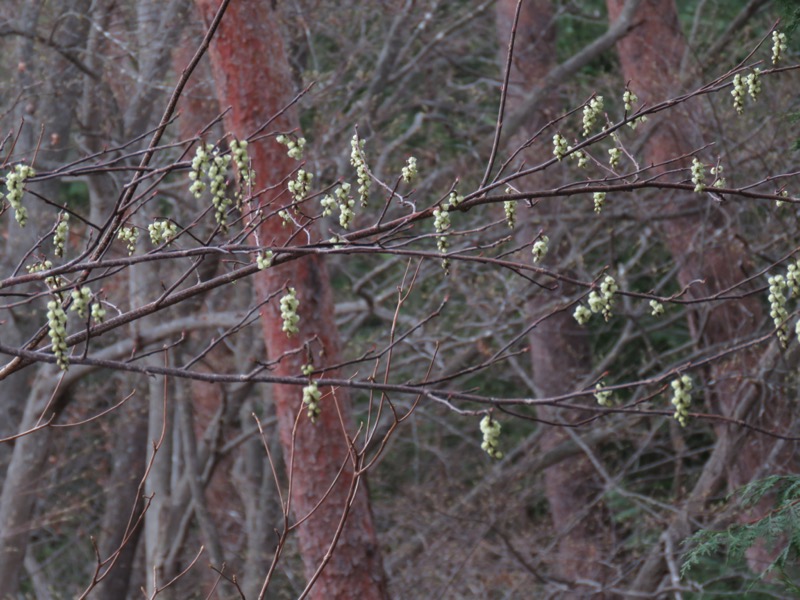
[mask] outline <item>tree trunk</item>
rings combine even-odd
[[[557,550],[548,562],[555,573],[562,579],[574,582],[581,579],[603,582],[607,573],[602,565],[602,541],[590,519],[597,511],[584,512],[597,492],[592,483],[594,470],[586,455],[578,454],[548,468],[544,473],[544,486],[556,537],[560,539]],[[536,326],[529,334],[531,363],[536,393],[547,397],[571,392],[591,368],[587,331],[578,325],[569,312],[562,311],[551,315]],[[535,0],[521,4],[510,73],[507,106],[509,113],[516,112],[527,95],[556,65],[556,31],[553,7],[550,0]],[[496,5],[496,20],[502,63],[506,62],[508,41],[511,35],[518,0],[499,0]],[[512,138],[513,143],[520,144],[553,117],[556,108],[553,102],[544,100],[534,113],[530,113],[523,130]],[[539,295],[526,306],[532,321],[551,312],[560,299],[569,296],[568,290],[560,289],[543,297]],[[568,233],[556,217],[544,222],[553,247],[552,257],[569,255]],[[564,428],[544,425],[547,429],[542,433],[541,450],[547,453],[569,438]],[[555,407],[542,406],[537,409],[538,416],[550,422],[568,422],[573,416]],[[551,158],[549,145],[537,144],[524,153],[523,158],[531,165]],[[548,215],[559,215],[565,205],[559,198],[539,200],[536,210]],[[523,224],[522,233],[528,241],[535,233],[529,225]]]
[[[352,499],[348,500],[351,483],[356,475],[343,429],[353,430],[348,391],[322,388],[321,415],[315,425],[306,416],[298,386],[276,385],[273,395],[285,459],[293,477],[291,504],[297,519],[314,511],[314,515],[297,530],[307,577],[311,577],[320,565],[334,538],[344,512],[348,517],[331,558],[310,593],[317,598],[382,598],[388,595],[364,480],[359,481]],[[293,97],[293,86],[276,15],[269,6],[255,0],[242,0],[230,4],[210,51],[220,105],[232,108],[225,120],[226,128],[242,138],[253,132],[284,108]],[[332,292],[326,267],[320,256],[311,255],[285,266],[266,269],[260,273],[255,283],[261,299],[286,287],[295,287],[299,301],[300,331],[289,339],[283,330],[277,297],[265,305],[261,313],[264,336],[270,360],[280,359],[272,372],[277,375],[300,375],[302,365],[313,361],[315,367],[339,363],[339,344],[334,320]],[[296,163],[286,155],[286,150],[270,138],[253,143],[248,148],[259,188],[278,184],[296,168]],[[290,227],[284,227],[280,218],[276,216],[267,219],[258,230],[261,243],[279,247],[289,243]],[[284,186],[276,186],[259,197],[265,216],[291,202]],[[298,126],[295,112],[290,109],[270,124],[272,130],[290,131]],[[217,0],[196,0],[208,21],[218,6]],[[333,482],[337,481],[323,503],[316,507]],[[336,372],[326,371],[325,376],[334,376]],[[302,348],[307,342],[309,353]]]
[[[728,288],[753,273],[752,262],[735,226],[735,219],[706,195],[684,193],[661,199],[660,214],[678,213],[689,215],[657,220],[654,224],[679,267],[678,279],[681,286],[689,286],[689,297],[704,297]],[[646,104],[678,95],[680,83],[676,79],[687,46],[682,33],[674,0],[644,0],[635,17],[637,26],[617,44],[625,80],[630,81],[630,88]],[[690,317],[690,327],[698,347],[729,347],[755,333],[762,323],[763,311],[758,297],[752,295],[725,302],[715,302]],[[716,410],[727,416],[734,415],[746,395],[750,394],[761,353],[760,349],[750,349],[732,355],[714,364],[709,371],[708,400]],[[680,111],[671,111],[668,118],[656,119],[644,150],[647,163],[656,164],[684,155],[703,144],[701,140],[691,138],[697,130],[685,104]],[[726,467],[729,488],[736,488],[750,481],[759,471],[775,445],[775,439],[760,435],[748,435],[738,452],[731,453],[731,461]],[[750,414],[758,414],[758,424],[769,429],[786,416],[785,402],[774,396]],[[610,20],[616,18],[623,5],[623,0],[607,0]],[[637,580],[637,590],[653,589],[658,580],[643,581]],[[786,451],[774,465],[778,470],[792,459]],[[720,426],[717,431],[720,438],[732,434],[728,427]]]
[[[35,90],[14,111],[14,129],[24,122],[15,145],[15,156],[29,162],[33,160],[41,127],[47,134],[49,143],[42,154],[56,164],[66,156],[69,136],[75,113],[80,72],[59,55],[40,51],[32,37],[20,36],[15,59],[21,65],[17,72],[19,89]],[[45,429],[4,446],[0,452],[0,467],[8,460],[7,470],[0,469],[2,492],[0,496],[0,598],[12,597],[16,593],[30,534],[34,527],[36,502],[34,497],[37,479],[42,473],[50,447],[52,430]],[[66,391],[58,386],[54,370],[48,365],[40,365],[16,374],[1,384],[0,437],[10,436],[35,426],[49,399],[55,404]],[[39,237],[50,225],[54,213],[32,214],[31,222],[24,228],[13,226],[4,231],[4,252],[0,252],[0,265],[9,273],[26,249],[37,247]],[[65,0],[53,3],[45,9],[62,16],[62,26],[53,33],[53,42],[66,47],[84,48],[88,31],[88,20],[79,18],[89,4],[84,0]],[[6,342],[17,343],[27,339],[43,323],[41,304],[31,303],[10,310],[11,320],[2,324],[1,338]],[[40,29],[44,3],[26,3],[15,24],[22,31],[33,33]],[[37,192],[48,198],[57,198],[58,183],[52,180],[37,185]],[[47,168],[46,159],[41,158],[35,166]],[[56,71],[60,77],[49,76]],[[37,84],[40,78],[46,83]]]
[[[19,577],[23,570],[23,562],[31,532],[35,527],[33,521],[40,491],[40,480],[50,448],[52,430],[44,429],[17,439],[14,444],[14,451],[4,479],[0,499],[0,599],[16,597],[19,584]],[[57,415],[53,408],[62,409],[61,397],[67,390],[57,386],[57,370],[48,366],[40,368],[39,375],[28,396],[22,421],[19,427],[19,433],[27,431]]]
[[[683,194],[663,198],[660,214],[679,213],[683,215],[657,221],[659,233],[679,265],[678,280],[682,286],[688,286],[691,297],[706,296],[734,285],[753,272],[752,263],[737,231],[722,210],[705,195]],[[639,8],[636,18],[638,26],[617,44],[625,78],[643,103],[652,103],[676,94],[679,83],[665,74],[677,73],[686,48],[674,0],[646,0]],[[710,305],[704,314],[695,314],[689,323],[698,345],[732,344],[756,332],[762,321],[763,312],[758,297],[748,297]],[[689,139],[694,131],[692,116],[683,108],[654,124],[645,148],[646,161],[650,164],[658,164],[684,154],[701,145],[700,140]],[[713,399],[723,414],[730,415],[737,405],[743,376],[757,362],[756,350],[740,353],[715,365],[712,379],[717,382],[713,390]],[[740,454],[740,463],[750,463],[730,483],[735,486],[746,482],[760,460],[747,451]],[[607,0],[610,18],[614,19],[624,3],[620,0]],[[698,214],[688,215],[688,209],[695,209]]]
[[[115,431],[116,435],[112,442],[112,468],[105,498],[106,502],[102,518],[102,533],[98,544],[101,558],[106,559],[119,549],[125,539],[132,513],[136,519],[145,505],[139,491],[139,487],[145,468],[145,448],[147,444],[147,413],[137,398],[119,408],[118,421]],[[134,561],[142,528],[137,526],[130,534],[117,559],[106,576],[92,593],[98,598],[126,598],[134,567]]]

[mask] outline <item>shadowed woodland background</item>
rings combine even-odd
[[[0,26],[0,133],[4,176],[23,163],[36,170],[25,182],[28,224],[20,228],[10,199],[0,205],[0,598],[608,598],[793,597],[797,590],[797,373],[798,232],[796,7],[766,0],[281,1],[233,0],[5,0]],[[231,140],[248,140],[248,164],[225,171],[223,190],[232,203],[216,209],[207,190],[197,198],[189,191],[195,151],[209,143],[224,156]],[[61,371],[50,348],[47,304],[54,301],[68,311],[69,368]],[[618,285],[608,319],[597,313],[583,326],[573,316],[578,306],[588,307],[608,274]],[[691,534],[731,528],[733,545],[709,543],[682,573]],[[694,383],[686,426],[674,418],[672,382],[687,374]],[[103,323],[70,310],[73,290],[86,286],[106,314]],[[353,220],[346,229],[324,202],[350,182]],[[293,287],[299,299],[299,332],[286,336],[281,300]],[[501,426],[498,457],[483,451],[480,423],[488,415]],[[742,88],[743,112],[734,107],[734,77],[753,74],[760,68],[757,101]],[[151,243],[147,227],[162,219],[177,226],[170,243]],[[313,381],[320,387],[319,414],[312,422],[305,399]],[[585,134],[584,108],[601,95],[604,104]],[[772,62],[775,27],[789,35],[778,64]],[[290,193],[300,169],[314,175],[307,193]],[[52,238],[67,213],[69,228],[60,257]],[[763,480],[749,505],[730,492]],[[705,165],[705,189],[693,182],[692,159]],[[555,134],[565,137],[571,156],[554,157]],[[279,136],[305,146],[302,156],[290,156]],[[420,174],[407,182],[402,173],[413,155]],[[778,274],[788,283],[779,299],[770,279]],[[129,252],[120,230],[140,232]],[[537,262],[531,250],[546,241],[548,252]],[[638,99],[624,107],[626,89]]]

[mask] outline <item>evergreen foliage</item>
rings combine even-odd
[[[686,545],[692,547],[685,556],[681,570],[682,576],[687,577],[691,572],[701,570],[705,558],[718,558],[725,555],[727,564],[731,566],[744,561],[748,550],[762,544],[773,557],[760,573],[760,577],[775,576],[785,587],[786,591],[800,592],[800,572],[797,568],[797,560],[800,555],[800,475],[783,476],[773,475],[761,480],[751,482],[729,498],[729,502],[734,504],[734,512],[752,509],[765,502],[772,502],[773,508],[763,516],[750,522],[733,524],[723,531],[704,529],[699,531],[686,540]]]

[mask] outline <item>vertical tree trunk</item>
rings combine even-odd
[[[545,491],[556,536],[560,537],[555,555],[548,561],[555,573],[564,580],[575,581],[581,579],[602,582],[606,575],[602,563],[602,542],[589,518],[583,514],[594,493],[592,482],[594,470],[586,456],[578,454],[548,468],[544,474]],[[539,394],[553,396],[571,392],[591,367],[586,330],[578,325],[568,311],[552,314],[529,333],[533,379]],[[522,4],[519,17],[510,74],[507,107],[512,114],[527,94],[556,64],[556,30],[551,0],[533,0]],[[504,65],[518,0],[499,0],[496,5],[498,39]],[[555,108],[552,101],[544,100],[512,142],[522,143],[552,117]],[[544,222],[553,247],[551,256],[566,256],[569,251],[568,235],[557,217]],[[566,298],[570,290],[561,289],[527,303],[531,319],[537,319],[550,312],[558,301],[557,293]],[[540,442],[542,450],[547,452],[568,439],[564,428],[546,426]],[[568,421],[570,416],[558,408],[542,406],[537,409],[538,416],[551,422]],[[551,158],[549,146],[539,144],[526,151],[524,158],[531,164]],[[564,206],[560,199],[540,199],[536,209],[545,214],[559,215]],[[530,226],[523,224],[522,232],[528,240],[535,234]]]
[[[704,195],[682,193],[663,199],[659,214],[680,213],[687,215],[693,207],[698,214],[659,220],[654,224],[679,267],[678,280],[682,286],[689,286],[689,295],[693,297],[707,296],[734,285],[753,272],[752,263],[730,216],[724,214],[725,207],[717,205]],[[679,93],[677,77],[686,47],[674,0],[644,0],[634,18],[638,25],[617,44],[625,79],[642,102],[656,102]],[[690,325],[696,344],[701,347],[730,346],[755,333],[762,322],[763,312],[759,298],[752,296],[714,303],[690,317]],[[760,349],[750,349],[735,354],[714,364],[709,373],[708,400],[724,415],[733,415],[751,389],[753,377],[760,355]],[[671,111],[668,118],[659,119],[653,124],[645,149],[646,163],[655,164],[683,155],[702,145],[701,140],[691,138],[697,130],[685,104],[680,111]],[[759,435],[748,435],[738,452],[732,453],[733,462],[727,465],[727,479],[730,488],[736,488],[750,481],[762,466],[776,443],[774,439]],[[755,411],[759,424],[769,429],[786,417],[786,403],[773,396]],[[616,19],[624,0],[607,0],[610,19]],[[637,589],[651,589],[657,582],[650,567],[650,581],[639,575]],[[787,451],[774,464],[778,470],[792,461]],[[722,426],[716,431],[721,438],[732,434],[728,427]]]
[[[33,523],[40,485],[39,479],[46,464],[47,456],[50,450],[51,429],[45,429],[19,438],[15,441],[13,454],[4,478],[0,500],[0,599],[16,597],[19,584],[19,577],[23,570],[23,562],[31,532],[35,527]],[[22,421],[19,426],[19,432],[27,431],[55,416],[53,407],[61,408],[61,396],[65,390],[56,387],[57,370],[49,366],[40,368],[39,375],[28,396]],[[50,405],[50,411],[44,411]]]
[[[301,390],[295,386],[277,385],[273,394],[286,463],[292,469],[293,483],[291,500],[295,515],[300,519],[314,510],[313,516],[297,531],[307,576],[311,576],[324,558],[347,506],[349,488],[355,473],[349,455],[349,445],[341,425],[351,431],[352,417],[347,390],[322,389],[321,414],[316,424],[310,422],[301,403]],[[269,5],[255,0],[243,0],[231,3],[210,51],[220,105],[232,108],[224,123],[236,136],[245,137],[283,109],[293,96],[293,86],[276,15]],[[295,287],[299,301],[300,331],[289,339],[283,329],[277,298],[266,304],[261,313],[265,341],[270,359],[281,359],[273,371],[277,375],[300,375],[302,366],[313,359],[315,367],[338,363],[340,354],[333,312],[333,298],[327,269],[319,256],[312,255],[284,266],[261,271],[255,285],[262,298],[286,286]],[[313,598],[383,598],[388,594],[365,485],[361,480],[352,499],[344,529],[329,562],[312,590]],[[283,185],[270,189],[293,171],[297,165],[273,139],[251,143],[249,150],[258,188],[269,187],[260,199],[266,215],[291,201]],[[289,230],[276,215],[263,223],[258,232],[262,243],[277,246],[288,244]],[[270,125],[272,129],[288,131],[297,127],[296,113],[289,109]],[[196,0],[208,21],[218,5],[217,0]],[[341,474],[324,502],[316,508],[341,469]],[[298,411],[302,411],[294,438],[293,434]],[[309,342],[310,354],[303,350],[303,343]]]
[[[112,468],[105,498],[106,502],[102,517],[101,536],[98,544],[102,560],[110,556],[122,545],[132,513],[139,515],[144,506],[143,498],[139,495],[139,487],[145,468],[145,450],[147,443],[147,414],[139,401],[127,403],[118,409],[116,435],[112,442]],[[132,532],[110,571],[93,592],[97,598],[126,598],[134,567],[134,561],[142,528],[137,526]]]
[[[706,296],[734,285],[752,272],[752,263],[737,231],[718,206],[705,195],[683,193],[664,198],[660,214],[679,213],[685,215],[657,221],[656,226],[679,267],[678,278],[681,286],[689,286],[689,294],[694,297]],[[675,86],[680,84],[669,73],[677,75],[686,46],[681,30],[674,0],[644,0],[635,17],[639,25],[617,43],[624,76],[642,102],[658,101],[677,93]],[[763,312],[758,297],[751,296],[711,305],[704,314],[694,314],[690,324],[696,343],[708,346],[722,343],[730,345],[755,332],[762,322]],[[683,109],[655,122],[645,148],[646,162],[656,164],[683,155],[700,146],[700,140],[691,140],[694,130],[692,116]],[[731,414],[737,405],[743,378],[757,360],[756,349],[739,353],[713,367],[713,399],[724,414]],[[746,481],[764,456],[755,456],[750,452],[741,452],[737,476],[730,482],[738,486]],[[607,0],[610,18],[615,19],[623,4],[623,0]],[[687,208],[695,208],[701,216],[687,214]]]
[[[32,37],[21,36],[17,48],[19,89],[35,90],[16,108],[14,128],[26,119],[15,147],[16,157],[23,157],[26,162],[33,160],[40,127],[55,139],[43,153],[56,163],[65,157],[76,108],[79,77],[77,69],[60,56],[40,51]],[[50,448],[52,430],[45,429],[4,446],[0,455],[3,464],[9,451],[7,471],[0,473],[2,492],[0,496],[0,598],[11,597],[17,593],[24,558],[35,518],[37,478],[41,476]],[[0,433],[3,437],[24,431],[36,425],[49,400],[56,406],[66,390],[58,386],[57,373],[49,364],[31,367],[4,381],[0,393]],[[88,3],[84,0],[66,0],[53,3],[44,9],[63,16],[62,27],[53,32],[53,42],[65,47],[84,48],[89,27],[87,20],[78,17],[85,12]],[[33,216],[26,229],[13,226],[7,229],[0,263],[6,268],[14,264],[25,249],[35,247],[53,213]],[[11,310],[11,322],[3,323],[1,338],[5,341],[25,340],[41,325],[43,317],[36,304],[32,303]],[[21,31],[33,33],[39,31],[44,3],[26,3],[15,24]],[[50,181],[37,185],[37,191],[50,199],[57,197],[58,182]],[[60,77],[49,77],[57,71]],[[45,83],[38,85],[39,77]]]

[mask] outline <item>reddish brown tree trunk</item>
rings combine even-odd
[[[708,296],[734,285],[753,272],[752,263],[735,227],[735,220],[706,195],[684,193],[662,199],[658,210],[661,215],[675,213],[673,218],[659,220],[655,225],[679,267],[678,280],[682,286],[689,286],[689,297]],[[644,102],[652,103],[677,95],[680,91],[677,75],[687,45],[682,34],[674,0],[644,0],[635,17],[637,26],[617,44],[624,75],[632,90]],[[699,347],[729,347],[755,333],[762,323],[763,311],[758,297],[751,296],[711,305],[691,315],[690,326]],[[750,349],[736,354],[714,364],[708,375],[709,383],[704,385],[715,410],[725,415],[734,415],[757,383],[754,377],[761,354],[760,349]],[[692,138],[697,130],[685,104],[681,112],[671,111],[669,117],[656,120],[645,148],[646,161],[654,165],[683,155],[702,145],[702,140]],[[775,444],[774,439],[754,434],[746,437],[725,470],[729,488],[736,488],[756,478]],[[765,393],[759,395],[767,401],[750,412],[760,425],[769,429],[789,416],[786,402]],[[772,468],[779,470],[791,462],[790,452],[779,452]],[[610,20],[616,19],[624,0],[607,0]],[[637,583],[652,587],[658,580],[651,575],[646,583],[640,573]],[[735,432],[721,425],[717,430],[719,436],[726,438]]]
[[[674,213],[675,217],[658,221],[659,232],[679,266],[678,278],[681,286],[689,286],[690,297],[703,297],[728,288],[752,273],[752,263],[737,231],[725,217],[722,209],[706,195],[682,193],[663,198],[658,209],[660,215]],[[681,29],[674,0],[645,0],[639,8],[635,21],[639,24],[617,44],[624,75],[642,102],[652,103],[676,95],[676,77],[686,45]],[[704,314],[694,314],[690,324],[697,343],[706,346],[717,344],[731,345],[756,332],[762,321],[762,310],[758,298],[752,296],[711,305]],[[657,119],[645,148],[646,162],[657,164],[686,154],[701,145],[701,140],[691,139],[695,131],[692,115],[684,111],[671,111],[669,118]],[[713,367],[713,399],[724,414],[732,414],[737,404],[743,378],[756,362],[757,356],[755,350],[740,353]],[[738,485],[747,481],[762,459],[749,452],[740,454],[739,475],[733,478],[732,485]],[[610,19],[615,19],[624,4],[623,0],[607,0]],[[664,172],[665,167],[655,168]]]
[[[315,598],[382,598],[388,595],[364,480],[359,483],[348,510],[348,493],[355,474],[343,428],[353,433],[350,401],[346,390],[322,388],[321,414],[316,424],[310,423],[301,404],[301,389],[295,386],[277,385],[273,393],[286,462],[292,471],[292,506],[295,517],[301,518],[313,511],[314,515],[299,528],[298,537],[308,577],[317,569],[333,540],[344,511],[349,515],[331,559],[311,592]],[[246,137],[283,109],[293,96],[293,86],[278,21],[269,4],[255,0],[239,0],[231,3],[209,51],[221,107],[232,107],[224,123],[235,136]],[[277,298],[272,299],[262,310],[263,333],[270,360],[279,359],[273,374],[299,376],[303,365],[311,361],[318,367],[339,362],[340,351],[333,313],[333,301],[328,272],[320,256],[311,255],[287,265],[263,270],[255,282],[260,297],[264,298],[287,286],[296,288],[299,301],[300,331],[289,339],[284,331]],[[286,153],[286,149],[270,138],[248,146],[259,189],[275,185],[259,198],[265,215],[291,202],[285,187],[278,184],[298,166]],[[277,246],[288,243],[290,230],[277,216],[267,219],[259,229],[261,243]],[[270,129],[288,131],[297,127],[297,115],[290,108],[271,124]],[[196,0],[208,22],[219,4],[218,0]],[[333,482],[337,481],[323,503],[315,509]],[[326,371],[325,376],[336,376],[334,371]],[[308,342],[310,353],[302,348]],[[292,434],[297,420],[296,437]]]
[[[593,483],[594,469],[584,454],[569,457],[544,471],[544,485],[555,533],[559,540],[556,551],[547,562],[558,576],[567,581],[588,580],[602,583],[608,575],[601,562],[603,544],[596,525],[597,511],[586,511],[596,493]],[[586,330],[578,325],[569,312],[562,311],[551,315],[529,333],[531,363],[537,392],[545,396],[553,396],[572,392],[591,366]],[[522,4],[518,22],[509,82],[507,106],[509,115],[514,113],[525,97],[556,64],[556,30],[551,0],[533,0]],[[518,0],[499,0],[496,5],[497,30],[503,65],[507,58],[507,51]],[[544,101],[528,121],[524,130],[512,138],[512,145],[522,143],[552,117],[557,108],[552,101]],[[569,254],[569,243],[559,219],[554,217],[545,223],[553,248],[551,255],[556,259]],[[565,298],[573,291],[563,289],[532,300],[528,305],[529,318],[536,319],[552,311],[559,295]],[[548,452],[569,438],[564,428],[546,425],[541,440],[541,450]],[[575,416],[554,407],[541,406],[536,413],[549,422],[567,422]],[[551,158],[549,145],[536,144],[523,155],[528,163],[537,163]],[[565,207],[560,199],[540,199],[536,210],[546,214],[559,215]],[[536,233],[524,223],[522,233],[529,239]]]

